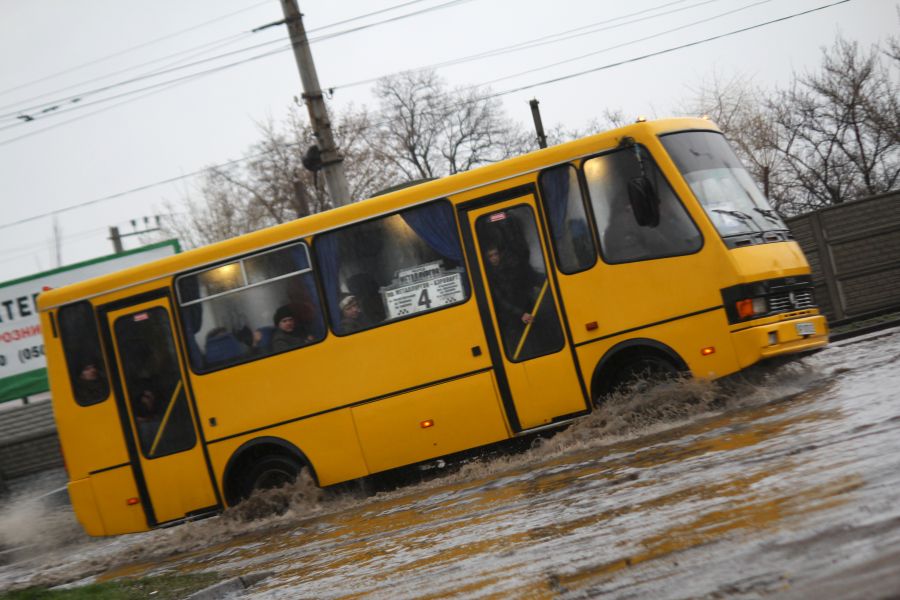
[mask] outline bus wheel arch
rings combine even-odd
[[[310,474],[318,486],[318,478],[312,464],[303,452],[293,444],[281,438],[267,436],[254,439],[244,443],[233,453],[226,466],[223,478],[223,491],[227,506],[234,506],[249,495],[255,488],[276,487],[295,479],[304,468],[308,469]]]
[[[595,367],[591,380],[591,397],[595,406],[599,405],[604,397],[614,391],[620,386],[626,384],[637,374],[643,371],[649,371],[651,375],[657,374],[663,377],[689,373],[689,368],[679,354],[666,344],[647,338],[635,338],[618,343],[608,350]]]

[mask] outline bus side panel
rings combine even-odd
[[[378,398],[483,370],[491,366],[483,327],[474,297],[464,304],[392,323],[343,337],[331,334],[322,342],[203,375],[193,374],[191,378],[205,439],[212,440],[264,428],[274,424]]]
[[[508,438],[509,434],[496,390],[492,373],[486,372],[356,407],[352,411],[367,464],[371,472],[377,472],[481,446]]]
[[[351,414],[348,408],[277,426],[217,442],[213,441],[209,444],[208,449],[214,472],[223,495],[225,470],[234,453],[241,445],[256,438],[265,437],[279,438],[293,444],[309,459],[318,478],[318,484],[324,486],[365,476],[369,474],[361,452]]]
[[[145,531],[149,528],[143,508],[140,503],[129,503],[129,499],[138,499],[138,493],[132,471],[128,466],[93,474],[89,478],[69,482],[68,489],[72,505],[79,521],[89,535],[113,535]]]
[[[735,372],[740,368],[728,329],[727,319],[723,310],[719,309],[613,337],[579,347],[578,356],[582,370],[589,379],[597,365],[610,348],[621,342],[637,338],[653,340],[666,345],[674,351],[684,360],[694,377],[705,379],[718,378]],[[703,348],[715,348],[712,353],[705,356],[700,353]]]
[[[118,411],[112,395],[101,403],[85,407],[77,404],[74,398],[61,343],[56,339],[53,344],[48,341],[45,345],[48,373],[55,420],[69,478],[74,481],[86,478],[90,472],[130,461],[126,447]],[[42,330],[49,333],[52,329],[46,311],[42,316]]]
[[[75,481],[70,481],[67,486],[70,502],[77,518],[87,534],[93,536],[102,536],[111,533],[106,530],[98,508],[90,479],[82,479]]]

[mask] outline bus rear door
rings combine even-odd
[[[143,505],[149,524],[153,526],[211,510],[220,506],[196,423],[196,418],[186,383],[186,373],[172,328],[171,308],[168,295],[155,299],[107,311],[106,320],[111,335],[117,367],[118,378],[114,382],[119,407],[124,416],[122,420]]]
[[[475,285],[486,326],[499,386],[514,429],[521,431],[543,426],[588,410],[586,391],[582,385],[560,312],[556,288],[548,269],[544,240],[537,216],[535,197],[529,189],[465,203],[460,207],[465,238]]]

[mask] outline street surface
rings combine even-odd
[[[886,598],[900,595],[900,330],[896,329],[838,343],[821,352],[785,365],[764,367],[737,381],[720,384],[681,382],[615,401],[565,431],[523,453],[473,462],[430,480],[367,498],[327,495],[304,482],[216,518],[169,529],[111,539],[89,540],[82,535],[66,506],[40,508],[21,500],[0,508],[0,545],[32,544],[0,567],[0,589],[166,572],[218,571],[227,577],[269,571],[273,574],[244,593],[247,598],[706,598]],[[290,510],[279,516],[260,516],[267,504],[288,499]]]

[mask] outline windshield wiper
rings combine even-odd
[[[781,225],[782,223],[781,219],[775,211],[771,209],[767,209],[756,207],[753,209],[758,212],[775,224]]]
[[[712,209],[712,211],[728,215],[736,218],[741,221],[753,224],[757,231],[762,232],[763,230],[751,215],[738,210]]]

